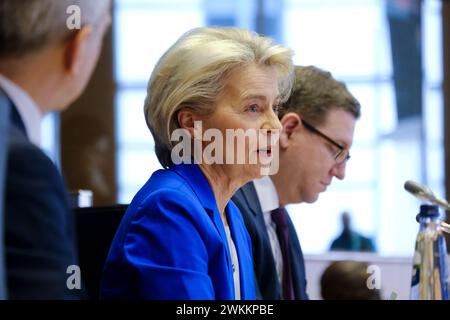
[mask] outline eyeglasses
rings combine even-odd
[[[340,150],[335,156],[335,160],[337,164],[341,164],[349,160],[350,158],[349,150],[348,150],[343,146],[320,131],[310,124],[304,120],[302,118],[302,122],[305,127],[306,128],[312,132],[317,134],[329,142]]]

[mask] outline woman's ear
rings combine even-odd
[[[282,130],[280,136],[280,148],[287,148],[293,136],[296,132],[301,124],[301,120],[299,115],[298,114],[293,112],[288,112],[290,113],[285,114],[280,121],[282,125]]]
[[[195,137],[195,122],[197,119],[197,117],[191,109],[187,108],[183,108],[178,111],[177,116],[178,123],[180,127],[180,128],[184,129],[189,133],[191,137]],[[197,131],[197,135],[199,134]]]
[[[89,51],[88,48],[88,40],[94,29],[90,26],[83,26],[69,39],[65,45],[65,59],[64,64],[66,71],[72,74],[78,74],[82,70],[82,66],[85,62],[87,58],[85,58]]]

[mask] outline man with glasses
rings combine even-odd
[[[279,116],[282,126],[279,155],[279,170],[274,175],[250,182],[237,191],[233,200],[240,210],[252,240],[254,264],[258,299],[307,299],[305,271],[302,251],[293,225],[284,207],[289,204],[305,202],[312,203],[317,200],[319,193],[324,192],[330,184],[333,178],[344,179],[346,163],[350,158],[349,150],[352,145],[355,123],[360,116],[360,105],[343,83],[334,79],[330,73],[312,66],[306,67],[297,66],[295,72],[295,85],[291,96],[281,109]]]

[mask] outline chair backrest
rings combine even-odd
[[[80,266],[82,281],[82,286],[84,284],[89,300],[99,300],[99,295],[100,285],[103,268],[114,236],[128,205],[113,205],[115,206],[75,208],[75,213],[76,231],[78,250],[78,255]]]
[[[5,187],[6,179],[6,167],[8,147],[10,102],[0,89],[0,300],[7,299],[7,292],[5,266],[4,235],[4,202],[6,186]]]

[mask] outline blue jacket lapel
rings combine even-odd
[[[215,225],[222,238],[226,240],[226,236],[222,221],[220,215],[212,188],[201,170],[198,165],[194,164],[183,164],[172,167],[174,171],[178,173],[190,186],[196,195]]]
[[[198,165],[192,164],[191,165],[184,164],[172,167],[189,184],[213,222],[222,239],[227,250],[226,254],[227,258],[229,283],[233,284],[233,276],[232,265],[229,246],[224,227],[211,186]],[[254,287],[253,262],[251,254],[251,243],[244,225],[240,212],[233,202],[230,200],[225,209],[230,229],[231,235],[234,241],[239,261],[241,293],[241,298],[250,297],[254,296]],[[255,198],[251,202],[256,214],[261,211],[254,186],[252,186]]]
[[[227,250],[227,260],[229,273],[232,277],[232,264],[230,254],[230,248],[229,248],[224,226],[219,213],[216,201],[212,188],[198,165],[194,164],[182,164],[171,167],[176,172],[189,184],[213,222],[223,241]],[[232,284],[232,278],[230,280]]]
[[[230,227],[230,231],[236,248],[239,264],[241,297],[246,297],[250,292],[254,293],[254,288],[253,259],[251,253],[252,252],[247,249],[252,246],[249,237],[244,236],[248,234],[241,217],[239,210],[231,200],[226,208],[228,222]],[[239,219],[242,223],[238,224]]]

